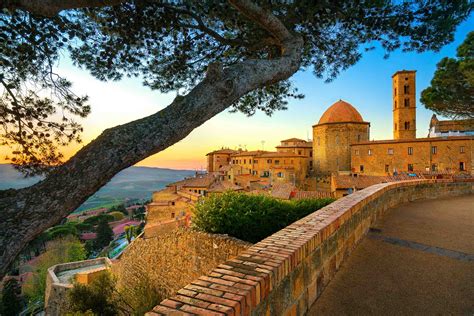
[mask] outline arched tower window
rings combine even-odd
[[[409,94],[409,85],[405,84],[404,87],[404,94]]]
[[[396,110],[397,106],[397,102],[395,99],[394,103],[394,107]]]
[[[410,105],[410,99],[406,98],[404,100],[404,105],[405,107],[409,107]]]
[[[360,142],[361,140],[361,136],[359,133],[357,136],[357,142]]]
[[[397,130],[397,124],[395,122],[394,129]]]
[[[410,128],[410,122],[406,122],[404,123],[405,125],[405,130],[409,130]]]

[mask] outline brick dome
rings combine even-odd
[[[339,100],[329,107],[324,113],[319,120],[318,124],[332,123],[343,122],[357,122],[364,123],[363,119],[360,113],[350,104],[342,100]]]

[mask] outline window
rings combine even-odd
[[[171,214],[171,218],[174,218],[175,217],[175,213],[173,211]]]
[[[243,163],[246,164],[246,159],[245,160],[244,158]]]
[[[409,107],[410,105],[410,99],[406,98],[404,100],[404,105],[405,107]]]
[[[394,129],[395,130],[397,130],[397,124],[395,122]]]
[[[312,156],[313,158],[313,152],[311,150],[309,154],[311,158]]]
[[[255,164],[258,164],[258,160],[253,160],[254,165]]]
[[[397,102],[395,99],[394,103],[394,107],[396,110],[397,106]]]
[[[389,155],[393,155],[394,153],[394,149],[392,148],[388,148],[387,153]]]
[[[361,136],[359,133],[357,136],[357,142],[360,142],[361,140]]]
[[[408,164],[408,169],[407,167],[408,171],[413,172],[414,170],[413,164]]]
[[[404,94],[409,94],[409,85],[405,84],[407,85],[404,85]]]
[[[281,178],[285,177],[284,176],[283,172],[278,172],[277,175],[277,177]]]
[[[432,146],[431,149],[432,154],[437,154],[437,146]]]
[[[275,160],[275,165],[278,165],[280,161],[279,160]]]
[[[232,164],[235,164],[236,162],[234,158],[232,161]]]
[[[460,146],[460,153],[464,153],[465,151],[465,147],[464,146]]]
[[[437,164],[432,164],[431,168],[431,172],[432,171],[434,172],[438,170],[438,168]]]
[[[409,130],[410,128],[410,122],[406,122],[404,123],[405,127],[405,130]]]
[[[386,164],[385,167],[385,172],[389,172],[389,165]]]
[[[370,149],[368,149],[368,155],[371,156],[372,154],[372,150]]]
[[[273,160],[269,159],[268,158],[267,163],[271,164],[273,162],[271,161]]]
[[[364,166],[362,165],[360,165],[360,172],[364,172]]]
[[[413,155],[413,147],[408,147],[408,155]]]
[[[298,155],[301,155],[302,153],[302,151],[300,150],[298,150]]]
[[[174,206],[175,204],[174,200],[173,202],[172,200],[171,205]]]
[[[397,89],[395,87],[394,92],[395,97],[397,94]]]
[[[356,149],[354,152],[355,155],[359,155],[359,150]]]
[[[459,170],[461,171],[465,171],[465,163],[464,162],[460,162],[459,165]]]
[[[338,146],[339,143],[339,136],[336,136],[335,141]]]

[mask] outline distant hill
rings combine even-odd
[[[143,167],[130,167],[120,172],[107,184],[86,201],[77,211],[93,208],[110,206],[132,200],[145,200],[151,198],[152,192],[164,188],[167,184],[193,175],[195,171],[187,170],[178,170]],[[0,164],[0,190],[11,188],[20,188],[29,186],[41,180],[41,177],[25,178],[9,164]]]

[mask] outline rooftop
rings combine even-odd
[[[360,123],[365,123],[360,113],[349,103],[342,100],[339,100],[332,105],[324,112],[319,121],[318,125],[322,124],[333,123],[351,122]]]

